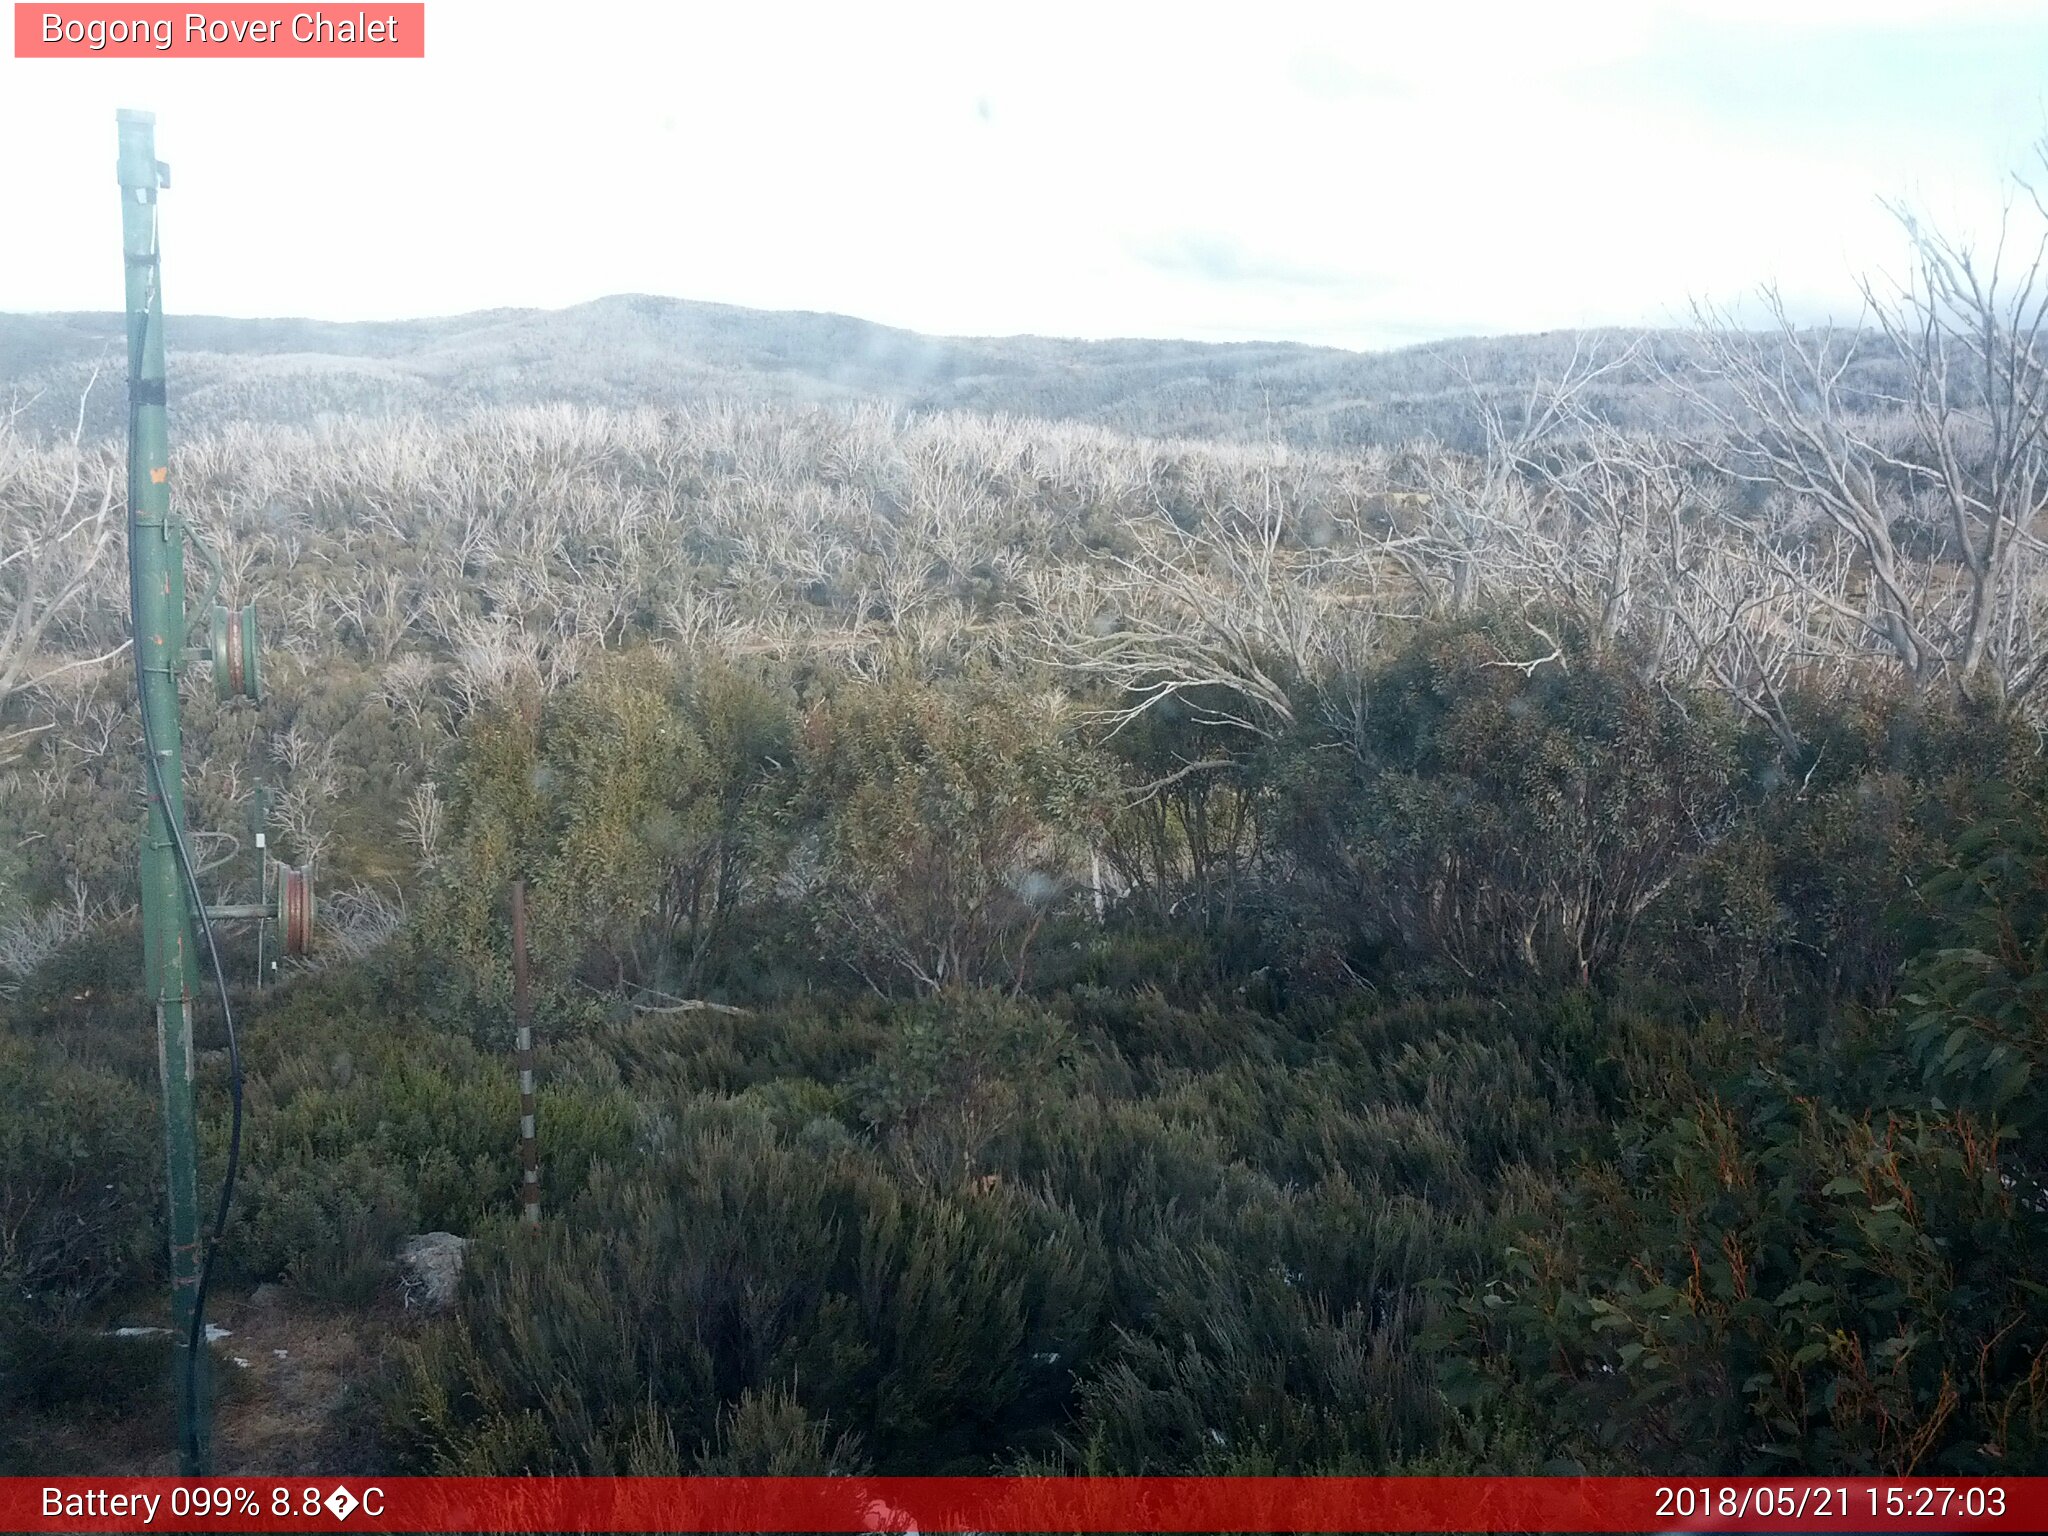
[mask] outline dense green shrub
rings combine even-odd
[[[530,700],[486,710],[467,725],[452,763],[448,853],[437,867],[414,947],[445,964],[464,1001],[502,1008],[508,998],[510,971],[504,894],[515,877],[529,882],[530,945],[541,988],[558,992],[628,984],[657,991],[694,985],[714,962],[719,943],[747,903],[761,901],[776,870],[772,820],[788,750],[790,714],[786,696],[726,664],[706,660],[684,667],[650,651],[608,658],[542,706]]]
[[[159,1412],[169,1399],[174,1344],[168,1333],[120,1338],[90,1328],[11,1318],[0,1330],[0,1414],[65,1415],[93,1420]],[[0,1436],[0,1475],[35,1475],[32,1446],[9,1447]]]
[[[393,1434],[419,1465],[439,1470],[626,1470],[642,1452],[650,1429],[643,1407],[660,1419],[658,1439],[692,1454],[719,1446],[722,1421],[747,1392],[787,1391],[813,1419],[859,1426],[879,1465],[937,1470],[1008,1445],[1018,1403],[1062,1379],[1042,1358],[1087,1318],[1101,1263],[1063,1212],[1019,1192],[994,1189],[948,1198],[897,1187],[870,1156],[848,1146],[811,1152],[748,1115],[687,1104],[644,1175],[598,1181],[559,1224],[489,1237],[472,1265],[460,1320],[413,1352]],[[519,1439],[517,1424],[538,1423],[539,1439]]]
[[[518,1104],[509,1022],[499,1021],[495,1052],[416,1014],[380,1014],[370,971],[308,978],[269,996],[244,1022],[246,1131],[239,1194],[222,1252],[223,1262],[246,1279],[286,1279],[327,1300],[365,1302],[389,1284],[389,1261],[399,1238],[425,1229],[471,1233],[492,1214],[514,1210],[519,1173]],[[550,1180],[565,1193],[580,1186],[592,1165],[629,1156],[635,1137],[633,1109],[616,1086],[564,1080],[543,1053],[539,1110]],[[206,1077],[202,1099],[208,1177],[219,1168],[226,1141],[225,1067],[216,1061]]]
[[[1106,744],[1128,789],[1123,801],[1105,821],[1100,840],[1101,855],[1127,892],[1129,902],[1155,921],[1171,919],[1193,929],[1229,928],[1251,888],[1251,879],[1263,846],[1259,763],[1244,754],[1241,733],[1209,722],[1206,712],[1215,713],[1209,690],[1192,689],[1165,697],[1116,729]]]
[[[2005,1185],[1995,1129],[1963,1112],[1892,1114],[1841,1109],[1767,1078],[1740,1100],[1703,1100],[1675,1119],[1646,1122],[1623,1138],[1614,1161],[1583,1173],[1561,1226],[1518,1244],[1502,1280],[1463,1303],[1465,1328],[1447,1334],[1452,1387],[1463,1399],[1523,1391],[1540,1401],[1562,1450],[1672,1471],[2019,1472],[2048,1466],[2048,1313],[2034,1278],[2048,1250],[2037,1194]],[[1484,1369],[1459,1364],[1473,1350]]]
[[[1079,1047],[1063,1020],[1040,1009],[972,993],[947,1005],[924,1004],[897,1012],[871,1063],[851,1083],[859,1115],[900,1163],[921,1181],[948,1184],[982,1173],[1022,1116],[1071,1092]]]
[[[1588,1164],[1575,1181],[1563,1221],[1531,1232],[1513,1251],[1508,1275],[1460,1303],[1460,1324],[1445,1332],[1454,1389],[1479,1400],[1522,1395],[1553,1416],[1560,1445],[1667,1469],[2010,1473],[2048,1469],[2048,1296],[2037,1279],[2048,1256],[2048,1198],[2037,1134],[2048,1118],[2048,1010],[2041,1006],[2048,910],[2048,835],[2039,805],[2011,795],[1997,817],[1962,834],[1945,871],[1921,885],[1920,951],[1910,960],[1902,1002],[1774,1068],[1732,1078],[1715,1091],[1648,1094],[1609,1157]]]
[[[1252,1009],[1179,1010],[1158,995],[1083,994],[1061,1005],[960,993],[826,1018],[801,1008],[738,1017],[640,1018],[594,1037],[644,1104],[643,1165],[599,1178],[538,1236],[506,1231],[480,1248],[460,1319],[422,1339],[388,1398],[391,1436],[411,1466],[446,1470],[661,1469],[735,1465],[722,1423],[760,1418],[754,1464],[845,1465],[844,1435],[881,1469],[985,1468],[1010,1462],[1123,1470],[1387,1469],[1435,1453],[1457,1425],[1435,1406],[1433,1367],[1414,1348],[1432,1277],[1486,1273],[1511,1214],[1529,1211],[1595,1109],[1568,1074],[1603,1028],[1585,1009],[1448,1004],[1326,1010],[1288,1029]]]
[[[156,1219],[163,1158],[155,1102],[132,1082],[73,1062],[48,1046],[0,1032],[0,1231],[0,1306],[32,1308],[40,1316],[68,1319],[87,1303],[148,1270],[160,1231]]]
[[[2031,738],[2012,724],[1941,697],[1874,690],[1868,694],[1829,700],[1799,697],[1797,718],[1808,745],[1800,758],[1788,760],[1759,732],[1744,743],[1744,815],[1659,909],[1635,965],[1728,1011],[1760,1011],[1781,1028],[1801,1032],[1837,1000],[1885,1001],[1898,984],[1900,966],[1916,940],[1916,884],[1946,858],[1948,843],[1990,811],[2001,785],[2039,781],[2040,767]]]
[[[881,990],[905,984],[924,991],[998,983],[1021,984],[1028,974],[1033,944],[1049,915],[1072,897],[1086,855],[1082,834],[1100,813],[1108,785],[1106,766],[1075,739],[1060,697],[982,688],[958,696],[929,688],[883,685],[842,689],[807,715],[799,738],[802,790],[795,812],[805,830],[792,882],[819,919],[820,931],[868,983]]]
[[[1952,858],[1917,893],[1915,929],[1924,947],[1910,966],[1901,1006],[1907,1051],[1921,1090],[1935,1102],[1980,1117],[2012,1140],[2016,1175],[2036,1183],[2048,1167],[2040,1152],[2042,1132],[2048,1128],[2048,811],[2036,795],[2003,790],[1992,796],[1995,812],[1956,839]]]
[[[1274,768],[1281,838],[1292,861],[1314,881],[1287,898],[1291,908],[1321,902],[1308,921],[1331,932],[1343,951],[1426,965],[1462,983],[1529,977],[1583,983],[1608,971],[1627,954],[1649,908],[1724,834],[1736,811],[1734,732],[1707,700],[1681,701],[1614,659],[1597,656],[1582,634],[1560,622],[1555,655],[1521,623],[1491,617],[1423,631],[1364,681],[1360,729],[1341,745],[1306,731]]]
[[[94,1303],[161,1272],[163,1150],[154,1102],[135,1082],[71,1059],[55,1044],[0,1032],[0,1290],[0,1414],[75,1409],[97,1401],[113,1412],[162,1374],[162,1355],[127,1341],[98,1340],[83,1323]]]

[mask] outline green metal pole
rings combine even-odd
[[[154,152],[154,114],[123,110],[118,116],[130,370],[129,548],[135,646],[147,753],[154,755],[154,770],[144,764],[149,817],[140,861],[146,979],[155,1006],[166,1139],[172,1318],[180,1475],[201,1476],[209,1470],[211,1385],[207,1345],[201,1339],[196,1360],[188,1354],[203,1257],[200,1232],[190,993],[197,956],[189,902],[172,829],[184,826],[178,683],[186,630],[182,523],[170,513],[162,299],[157,237],[157,191],[166,178]]]

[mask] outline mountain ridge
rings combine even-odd
[[[1278,436],[1302,445],[1355,447],[1420,435],[1463,436],[1471,421],[1472,390],[1522,384],[1540,371],[1556,371],[1585,336],[1620,342],[1623,332],[1561,332],[1429,342],[1385,352],[1359,352],[1298,342],[934,336],[822,310],[771,311],[645,294],[616,294],[559,309],[498,308],[408,320],[339,321],[170,314],[165,321],[171,395],[179,429],[200,430],[233,422],[312,422],[328,416],[451,415],[486,406],[567,402],[582,405],[675,407],[711,398],[768,398],[802,405],[875,400],[915,411],[951,410],[1073,420],[1149,435],[1248,438]],[[123,319],[117,312],[0,313],[0,391],[35,400],[21,415],[31,432],[69,432],[80,392],[96,361],[104,374],[87,417],[91,433],[118,430],[118,390],[105,390],[105,372],[118,366]],[[1616,380],[1625,395],[1648,381]]]

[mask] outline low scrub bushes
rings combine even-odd
[[[650,1052],[646,1020],[615,1035],[647,1111],[638,1155],[593,1176],[536,1234],[487,1227],[457,1317],[417,1342],[387,1397],[390,1442],[411,1468],[444,1471],[639,1471],[747,1463],[927,1472],[1031,1464],[1127,1470],[1390,1467],[1436,1443],[1433,1368],[1414,1346],[1432,1276],[1484,1273],[1507,1213],[1528,1209],[1589,1105],[1565,1080],[1563,1047],[1503,1023],[1472,1043],[1462,1008],[1408,1009],[1383,1032],[1403,1049],[1376,1050],[1373,1012],[1336,1013],[1295,1036],[1251,1010],[1180,1014],[1159,1000],[1101,995],[1077,1008],[967,993],[874,1008],[853,1030],[859,1056],[821,1053],[820,1017],[804,1009],[709,1021],[698,1050]],[[1541,1107],[1489,1124],[1460,1108],[1463,1094],[1527,1095]],[[805,1060],[829,1078],[786,1075]]]

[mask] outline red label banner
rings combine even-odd
[[[425,57],[425,3],[380,3],[359,7],[227,3],[204,5],[14,3],[14,54],[18,58],[421,58]]]
[[[2048,1531],[2048,1478],[1981,1479],[1757,1478],[701,1478],[298,1479],[236,1477],[208,1479],[0,1478],[0,1528],[12,1532],[788,1532],[913,1533],[998,1532],[1489,1532]]]

